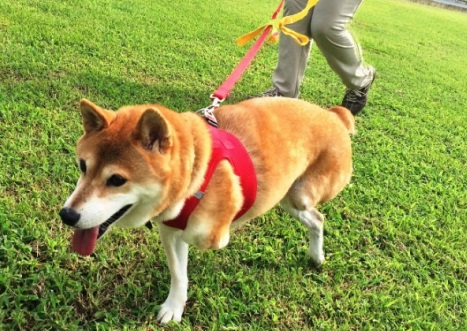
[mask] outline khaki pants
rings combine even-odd
[[[373,77],[373,69],[363,63],[360,47],[347,29],[347,25],[363,0],[320,0],[305,18],[288,27],[307,36],[314,41],[326,59],[330,67],[339,76],[346,87],[350,89],[359,89],[368,85]],[[282,34],[279,43],[279,57],[277,66],[273,74],[273,83],[282,95],[290,97],[298,97],[300,85],[302,81],[310,53],[312,42],[305,46],[300,46],[291,38]],[[309,0],[285,0],[284,16],[295,14],[304,8]]]

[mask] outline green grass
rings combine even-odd
[[[317,270],[306,255],[306,231],[278,208],[236,232],[227,250],[212,252],[190,251],[190,280],[189,299],[183,322],[164,329],[190,330],[467,330],[467,140],[467,65],[467,14],[402,1],[366,0],[351,25],[364,50],[365,60],[377,68],[378,74],[368,106],[357,120],[358,135],[353,138],[355,170],[352,183],[332,202],[320,207],[327,218],[325,244],[327,262]],[[208,97],[228,75],[247,50],[234,45],[235,38],[268,20],[277,3],[268,1],[227,1],[105,0],[101,1],[4,0],[0,1],[0,330],[155,330],[158,307],[168,293],[169,275],[156,230],[116,230],[97,245],[96,257],[84,259],[71,252],[69,240],[72,232],[59,221],[57,213],[73,187],[79,173],[74,162],[74,146],[82,131],[77,106],[82,96],[111,109],[127,104],[158,102],[179,111],[196,110],[208,104]],[[315,47],[300,97],[327,107],[341,102],[344,88]],[[277,45],[266,45],[235,88],[228,104],[268,88],[276,59]]]

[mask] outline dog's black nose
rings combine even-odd
[[[71,208],[65,207],[67,208],[62,208],[60,212],[59,211],[59,215],[64,223],[68,225],[73,226],[78,222],[80,218],[80,214],[79,214],[72,208]]]

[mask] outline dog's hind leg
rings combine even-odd
[[[171,276],[171,283],[169,295],[162,305],[157,317],[158,321],[163,324],[167,323],[172,320],[180,323],[187,298],[188,280],[187,270],[188,258],[188,244],[182,240],[181,235],[182,231],[168,227],[162,224],[158,223],[159,230],[161,241],[164,247]]]
[[[297,219],[307,228],[309,236],[309,247],[308,252],[313,261],[317,265],[324,263],[323,234],[324,216],[320,213],[309,203],[303,203],[299,206],[293,203],[287,195],[281,202],[281,205],[289,214]]]
[[[309,249],[309,253],[314,262],[319,265],[324,261],[323,240],[323,232],[324,216],[315,209],[316,204],[333,199],[349,182],[352,171],[352,163],[349,149],[348,153],[336,153],[336,150],[330,151],[321,155],[293,184],[286,195],[281,202],[281,206],[288,212],[297,219],[308,229],[310,242]]]

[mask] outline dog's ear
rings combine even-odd
[[[97,106],[88,100],[82,99],[80,103],[80,109],[82,116],[83,126],[86,134],[95,131],[99,131],[109,126],[112,119],[114,115],[112,112],[108,111]]]
[[[172,144],[172,139],[170,133],[170,128],[167,121],[157,108],[150,108],[145,110],[138,122],[135,134],[136,139],[140,141],[144,149],[149,151],[153,151],[157,148],[161,153],[165,153],[169,149]]]

